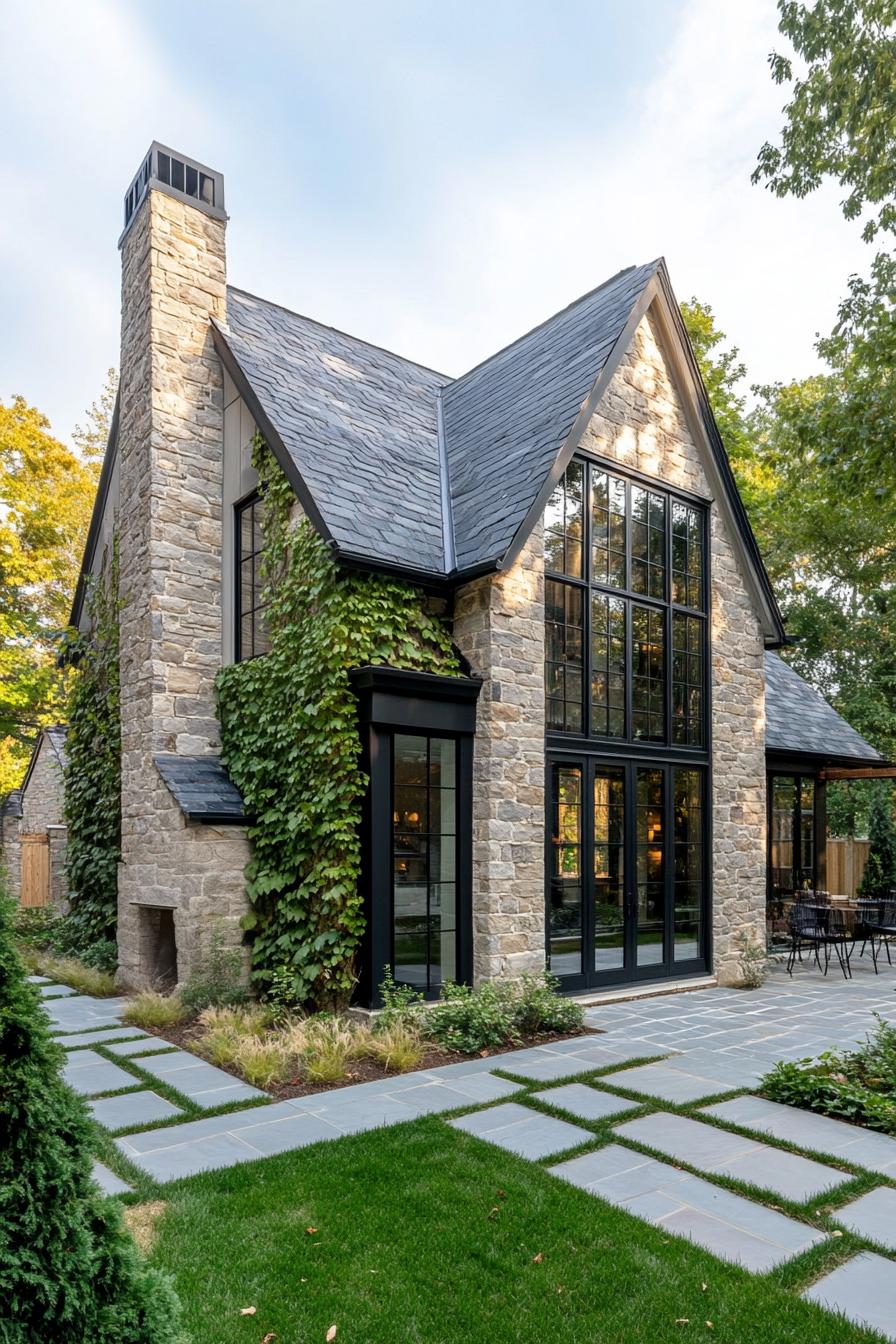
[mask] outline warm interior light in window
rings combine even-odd
[[[419,813],[415,811],[406,814],[406,819],[411,825],[419,823]]]

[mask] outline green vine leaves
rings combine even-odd
[[[262,437],[256,435],[252,451],[264,501],[262,577],[270,644],[267,655],[221,669],[217,683],[224,763],[244,797],[254,852],[247,873],[250,912],[243,921],[253,940],[253,981],[263,992],[273,977],[291,976],[293,999],[310,1007],[337,1006],[348,1001],[354,979],[354,962],[364,925],[359,883],[361,803],[367,780],[359,768],[360,744],[356,707],[348,676],[350,668],[371,664],[460,676],[460,669],[445,625],[425,608],[421,592],[413,586],[384,576],[340,573],[330,550],[306,519],[295,520],[296,497]]]
[[[117,914],[117,870],[120,857],[121,749],[119,664],[119,561],[116,535],[102,573],[89,583],[86,600],[89,631],[70,631],[63,656],[77,668],[68,703],[65,778],[65,818],[68,829],[66,867],[72,921],[78,925],[78,935],[85,948],[99,939],[114,939]]]

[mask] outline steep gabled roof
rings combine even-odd
[[[440,498],[440,476],[437,425],[437,394],[448,378],[382,349],[235,289],[228,288],[228,324],[219,330],[238,369],[236,381],[254,411],[267,438],[272,427],[297,474],[292,477],[306,508],[325,535],[345,554],[440,574],[446,571]]]
[[[847,723],[819,693],[775,653],[767,651],[765,657],[766,691],[766,750],[770,753],[796,754],[821,758],[838,765],[852,762],[870,765],[884,763],[884,758]]]
[[[458,570],[504,558],[552,469],[594,387],[611,356],[659,262],[626,269],[450,384],[443,394],[444,422]]]
[[[783,625],[706,396],[662,259],[622,272],[455,380],[236,289],[228,289],[228,323],[215,327],[216,347],[271,447],[278,456],[311,519],[343,559],[401,572],[425,582],[457,584],[475,574],[512,565],[573,452],[648,308],[658,311],[704,456],[711,488],[731,529],[770,642],[784,642]]]

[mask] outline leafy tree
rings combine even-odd
[[[91,1120],[85,1104],[61,1080],[64,1051],[52,1041],[36,988],[26,982],[25,970],[13,943],[13,904],[6,896],[0,896],[0,1336],[5,1344],[29,1344],[40,1339],[57,1344],[176,1344],[180,1308],[167,1278],[143,1262],[122,1226],[118,1202],[101,1196],[91,1177]]]
[[[76,425],[72,435],[73,442],[82,460],[98,468],[101,464],[107,445],[118,389],[118,371],[111,367],[107,372],[104,386],[100,396],[86,411],[86,426]]]
[[[878,786],[871,803],[869,818],[869,853],[859,890],[860,895],[877,898],[888,898],[896,888],[896,827],[894,823],[892,794],[888,786]]]
[[[891,497],[870,480],[855,479],[848,490],[814,437],[819,405],[842,394],[843,377],[837,373],[818,375],[792,383],[753,388],[754,404],[748,411],[741,386],[745,374],[735,348],[728,349],[710,307],[693,300],[681,306],[701,372],[790,634],[798,642],[783,655],[864,735],[887,756],[896,755],[896,629],[893,576],[896,553],[896,511]],[[838,785],[829,790],[830,823],[842,835],[864,827],[868,803],[868,788]]]
[[[0,795],[20,782],[38,727],[64,717],[65,680],[56,666],[57,645],[67,624],[96,487],[98,468],[95,449],[103,432],[103,417],[109,409],[110,385],[88,414],[89,428],[75,432],[81,450],[73,451],[51,435],[48,419],[21,397],[14,397],[9,405],[0,402]]]
[[[852,276],[833,333],[819,343],[819,350],[838,377],[825,385],[813,422],[804,428],[823,460],[843,476],[843,489],[858,479],[886,492],[896,483],[896,455],[892,452],[896,430],[896,212],[896,0],[818,0],[814,5],[779,0],[779,27],[803,65],[797,78],[791,57],[774,52],[769,59],[774,81],[792,88],[779,145],[763,145],[752,181],[764,181],[776,195],[805,197],[830,179],[846,190],[840,206],[846,219],[861,221],[864,241],[879,245],[867,277]]]

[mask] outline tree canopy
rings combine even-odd
[[[20,395],[0,404],[0,795],[19,783],[38,728],[64,716],[65,674],[56,667],[58,644],[67,624],[91,510],[115,392],[113,373],[99,401],[89,409],[87,428],[74,431],[75,448],[68,447],[53,435],[47,418]]]

